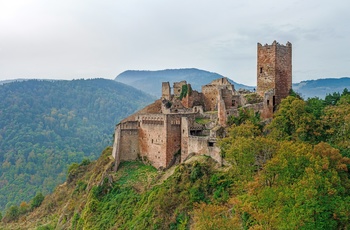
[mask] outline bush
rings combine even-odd
[[[20,214],[20,212],[18,206],[14,205],[12,206],[7,210],[5,215],[4,218],[4,222],[8,222],[12,221],[17,220]]]
[[[32,199],[31,204],[31,209],[33,209],[40,206],[44,199],[44,197],[42,193],[40,192],[41,193],[37,193],[37,195]]]
[[[87,158],[83,159],[83,160],[80,164],[79,166],[85,166],[90,164],[91,163],[90,159]]]

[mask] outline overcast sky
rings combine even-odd
[[[94,78],[99,77],[113,79],[120,73],[126,70],[155,70],[181,68],[197,68],[219,73],[240,83],[251,85],[256,85],[256,52],[258,42],[271,44],[275,40],[283,45],[290,41],[293,47],[293,83],[309,79],[350,76],[350,0],[309,0],[281,1],[267,0],[263,1],[251,0],[90,0],[0,0],[0,80],[19,78],[38,78],[61,79]]]

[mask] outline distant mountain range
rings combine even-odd
[[[301,94],[301,96],[305,99],[309,98],[314,97],[324,98],[327,94],[330,94],[336,92],[340,92],[340,93],[346,88],[350,90],[350,78],[348,77],[345,77],[341,78],[330,78],[313,80],[301,81],[303,82],[293,84],[293,90]]]
[[[175,82],[179,82],[185,80],[192,85],[193,90],[201,91],[201,86],[209,83],[213,80],[224,77],[219,74],[203,70],[192,68],[187,69],[172,69],[153,71],[148,71],[128,70],[118,75],[115,79],[116,81],[133,86],[134,87],[157,97],[161,97],[161,88],[162,82],[169,82],[171,86]],[[240,84],[229,79],[236,89],[244,88],[245,89],[254,89],[254,87]]]
[[[178,82],[184,80],[191,84],[192,88],[198,91],[201,91],[201,86],[209,83],[215,79],[225,77],[219,74],[203,70],[192,68],[187,69],[172,69],[153,71],[128,70],[118,75],[115,80],[129,85],[157,97],[161,96],[161,83],[169,81],[172,87],[173,82]],[[306,99],[310,97],[316,97],[323,98],[328,94],[335,92],[342,92],[346,88],[350,89],[350,78],[346,77],[342,78],[333,78],[302,81],[303,82],[293,84],[293,89]],[[257,86],[249,86],[235,82],[229,79],[232,84],[234,84],[236,90],[241,88],[251,90],[252,90]]]

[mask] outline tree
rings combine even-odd
[[[41,192],[40,192],[32,199],[31,204],[31,209],[33,209],[40,206],[44,199],[45,198]]]
[[[322,134],[322,124],[313,113],[304,100],[291,96],[289,96],[283,100],[274,116],[274,118],[271,123],[267,128],[268,132],[269,132],[271,137],[275,138],[278,140],[295,140],[311,142],[317,142],[321,140]]]

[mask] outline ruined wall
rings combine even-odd
[[[191,87],[190,93],[185,96],[181,101],[182,105],[186,108],[191,108],[195,106],[198,106],[203,104],[202,93],[197,92],[199,91],[192,90],[191,86],[192,85],[188,84],[188,89],[190,89]]]
[[[224,100],[227,107],[232,107],[232,95],[235,91],[234,86],[229,82],[227,78],[221,78],[219,79],[213,80],[211,83],[206,85],[202,86],[202,90],[204,107],[205,111],[213,111],[217,110],[218,97],[219,91],[220,89],[222,92],[222,97]]]
[[[223,86],[227,89],[232,91],[233,92],[235,91],[234,86],[234,85],[230,83],[228,79],[225,77],[223,78],[221,78],[213,80],[210,84],[210,85]],[[222,89],[223,87],[221,87]]]
[[[187,84],[187,82],[186,81],[183,81],[179,82],[174,82],[173,85],[173,93],[174,97],[178,98],[180,96],[182,88],[182,86]]]
[[[181,148],[181,115],[176,115],[170,114],[172,115],[167,115],[167,129],[166,138],[167,142],[166,149],[166,167],[169,166],[170,161],[172,160],[176,152],[177,153]]]
[[[218,90],[216,85],[204,85],[206,86],[202,86],[202,90],[204,106],[204,110],[207,111],[213,111],[217,110],[217,104]]]
[[[271,118],[273,117],[273,113],[276,107],[275,97],[275,93],[274,90],[269,90],[271,91],[267,91],[264,96],[263,107],[262,112],[261,110],[261,115],[263,119]]]
[[[265,92],[275,88],[276,104],[279,104],[281,100],[287,96],[292,86],[292,47],[291,43],[287,42],[286,46],[278,44],[275,40],[271,45],[267,45],[267,44],[263,46],[258,42],[257,49],[257,93],[263,97]]]
[[[220,149],[216,146],[216,142],[211,141],[208,137],[193,136],[189,136],[188,141],[188,154],[195,153],[197,154],[195,155],[204,155],[209,156],[221,164],[222,164],[222,158],[220,154]]]
[[[166,161],[167,161],[165,152],[166,152],[167,133],[166,118],[167,115],[161,114],[145,114],[138,117],[140,124],[139,136],[139,140],[140,156],[145,158],[149,160],[153,166],[157,168],[162,167],[166,167]]]
[[[226,126],[227,116],[226,107],[226,103],[223,97],[223,91],[225,90],[220,90],[218,96],[218,121],[219,125],[223,126],[224,127]],[[231,98],[231,102],[232,104],[232,100]]]
[[[257,45],[257,93],[261,96],[263,97],[265,92],[271,89],[275,88],[276,66],[276,42],[275,42],[271,45],[267,45],[267,44],[263,46],[259,43]]]
[[[170,100],[171,98],[171,91],[169,82],[162,82],[162,97],[163,99]]]
[[[276,48],[276,84],[275,88],[276,102],[277,105],[280,104],[281,100],[289,95],[289,93],[292,88],[292,47],[291,43],[287,42],[286,46],[281,45],[277,45]]]
[[[136,121],[130,121],[123,123],[119,124],[120,130],[120,140],[119,145],[120,157],[120,161],[135,160],[137,159],[139,152],[139,148],[138,133],[139,135],[138,128],[138,122]]]
[[[121,156],[120,147],[120,141],[121,135],[120,124],[117,124],[115,130],[113,146],[112,155],[114,158],[115,160],[115,164],[114,169],[116,172],[118,168],[120,163],[120,154]]]
[[[231,90],[224,88],[225,89],[220,89],[221,93],[221,96],[224,102],[226,108],[230,108],[232,107],[234,102],[233,101],[233,92]]]
[[[181,164],[187,158],[189,153],[188,150],[189,132],[189,122],[187,117],[182,117],[181,120]]]
[[[194,99],[193,96],[194,93],[190,84],[187,84],[187,92],[186,96],[181,99],[181,101],[182,105],[186,108],[192,108],[193,106]]]
[[[134,160],[136,160],[138,156],[139,152],[138,127],[138,122],[136,121],[126,121],[128,122],[121,123],[116,126],[115,132],[115,136],[113,146],[112,155],[115,159],[115,170],[117,170],[121,161]]]

